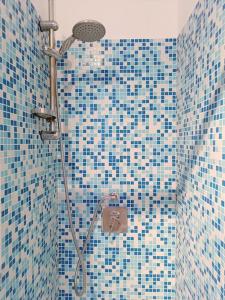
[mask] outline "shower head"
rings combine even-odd
[[[102,24],[97,21],[93,20],[84,20],[75,24],[72,30],[72,35],[63,42],[61,47],[59,51],[60,55],[63,55],[70,47],[75,40],[79,40],[83,42],[91,42],[98,41],[103,38],[106,32],[105,28]]]
[[[90,20],[84,20],[86,21],[82,21],[74,25],[72,32],[73,32],[73,36],[74,38],[84,42],[91,42],[98,41],[104,37],[106,31],[104,26],[100,23],[98,21]]]

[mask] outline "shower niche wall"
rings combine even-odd
[[[87,294],[82,299],[150,299],[154,297],[173,299],[175,295],[175,224],[176,158],[176,39],[156,40],[126,39],[128,40],[104,40],[97,44],[75,43],[58,63],[58,90],[62,111],[63,129],[63,137],[66,149],[65,159],[68,169],[69,190],[74,223],[81,241],[85,236],[94,210],[100,198],[111,192],[116,192],[119,196],[119,202],[110,204],[128,208],[128,232],[123,234],[109,234],[102,231],[102,220],[98,221],[94,234],[87,249],[86,259],[88,268],[88,285]],[[73,284],[73,273],[76,257],[69,231],[63,192],[63,185],[59,185],[60,200],[59,215],[59,265],[60,280],[59,299],[74,297]],[[95,65],[95,61],[102,62]]]

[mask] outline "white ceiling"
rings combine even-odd
[[[114,0],[110,1],[102,0],[55,0],[55,19],[59,25],[59,29],[56,34],[57,39],[63,39],[71,34],[71,30],[74,24],[79,21],[85,19],[95,19],[101,22],[105,25],[107,33],[105,37],[110,39],[131,38],[157,38],[176,37],[187,20],[198,0]],[[48,0],[32,0],[39,13],[43,19],[48,18]]]
[[[180,32],[186,23],[188,19],[198,2],[198,0],[178,0],[178,33]],[[199,0],[201,1],[203,0]]]

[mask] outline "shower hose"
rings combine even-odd
[[[76,265],[74,283],[74,288],[75,292],[78,297],[82,297],[86,293],[87,283],[87,272],[85,263],[84,254],[86,250],[88,244],[95,227],[96,221],[97,223],[99,213],[102,209],[102,205],[105,199],[104,197],[100,200],[94,212],[93,218],[90,225],[83,247],[82,251],[80,250],[79,245],[79,241],[76,235],[72,220],[72,215],[70,205],[69,192],[68,187],[68,183],[64,160],[65,156],[63,143],[62,140],[62,135],[61,120],[59,104],[58,99],[56,99],[56,108],[58,123],[59,140],[60,148],[61,160],[62,168],[62,172],[64,184],[65,197],[66,201],[68,216],[70,229],[75,248],[78,256],[78,261]],[[78,277],[80,280],[80,275],[82,272],[82,285],[79,289],[78,284]]]

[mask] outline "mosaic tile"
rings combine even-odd
[[[126,234],[108,236],[102,232],[100,219],[87,250],[88,286],[87,295],[81,300],[192,299],[225,299],[225,265],[224,206],[225,184],[224,103],[225,99],[224,82],[225,58],[225,8],[223,0],[200,0],[178,40],[178,46],[176,39],[155,40],[145,39],[104,40],[99,43],[89,44],[77,43],[58,63],[58,86],[62,112],[63,134],[73,220],[80,242],[84,240],[95,207],[102,196],[111,192],[117,192],[120,196],[119,201],[104,204],[128,206],[129,228]],[[42,143],[38,131],[47,125],[31,116],[31,108],[38,106],[48,106],[49,93],[48,82],[48,61],[40,51],[48,36],[39,33],[37,15],[30,1],[0,0],[0,24],[2,35],[0,46],[0,130],[1,164],[0,269],[0,299],[22,300],[27,299],[76,299],[72,288],[75,264],[77,260],[70,234],[63,192],[63,183],[58,170],[57,142]],[[60,181],[58,187],[60,203],[58,208],[57,197],[57,175]]]
[[[225,213],[224,199],[225,193],[224,177],[225,171],[225,108],[224,69],[225,52],[224,48],[225,40],[225,6],[224,1],[216,0],[201,0],[197,5],[187,24],[178,39],[178,68],[177,83],[178,89],[177,114],[178,118],[177,167],[177,177],[178,187],[177,198],[178,202],[177,209],[177,282],[176,287],[177,299],[204,299],[209,300],[225,299]]]
[[[176,39],[158,40],[148,40],[136,39],[113,41],[104,39],[101,43],[87,44],[77,43],[58,63],[58,87],[61,104],[65,147],[65,159],[68,170],[69,186],[73,218],[80,240],[84,240],[91,217],[98,201],[103,195],[115,191],[121,196],[119,202],[110,205],[128,206],[129,214],[129,233],[110,237],[102,232],[100,219],[87,250],[88,286],[87,295],[81,299],[97,300],[104,299],[131,299],[175,299],[175,224],[176,218],[175,207],[176,175]],[[62,184],[59,188],[60,193],[59,222],[59,266],[60,282],[59,299],[76,299],[72,288],[75,264],[77,260],[70,234],[63,193]]]
[[[48,78],[48,59],[44,58],[40,50],[46,41],[46,35],[40,34],[38,26],[39,19],[30,1],[0,0],[0,26],[1,30],[0,51],[0,136],[0,174],[1,178],[0,205],[0,299],[26,300],[31,299],[50,299],[55,300],[57,296],[57,234],[56,169],[56,144],[51,142],[43,144],[39,136],[39,130],[45,128],[45,124],[34,118],[31,114],[31,110],[36,106],[46,106],[49,97]]]

